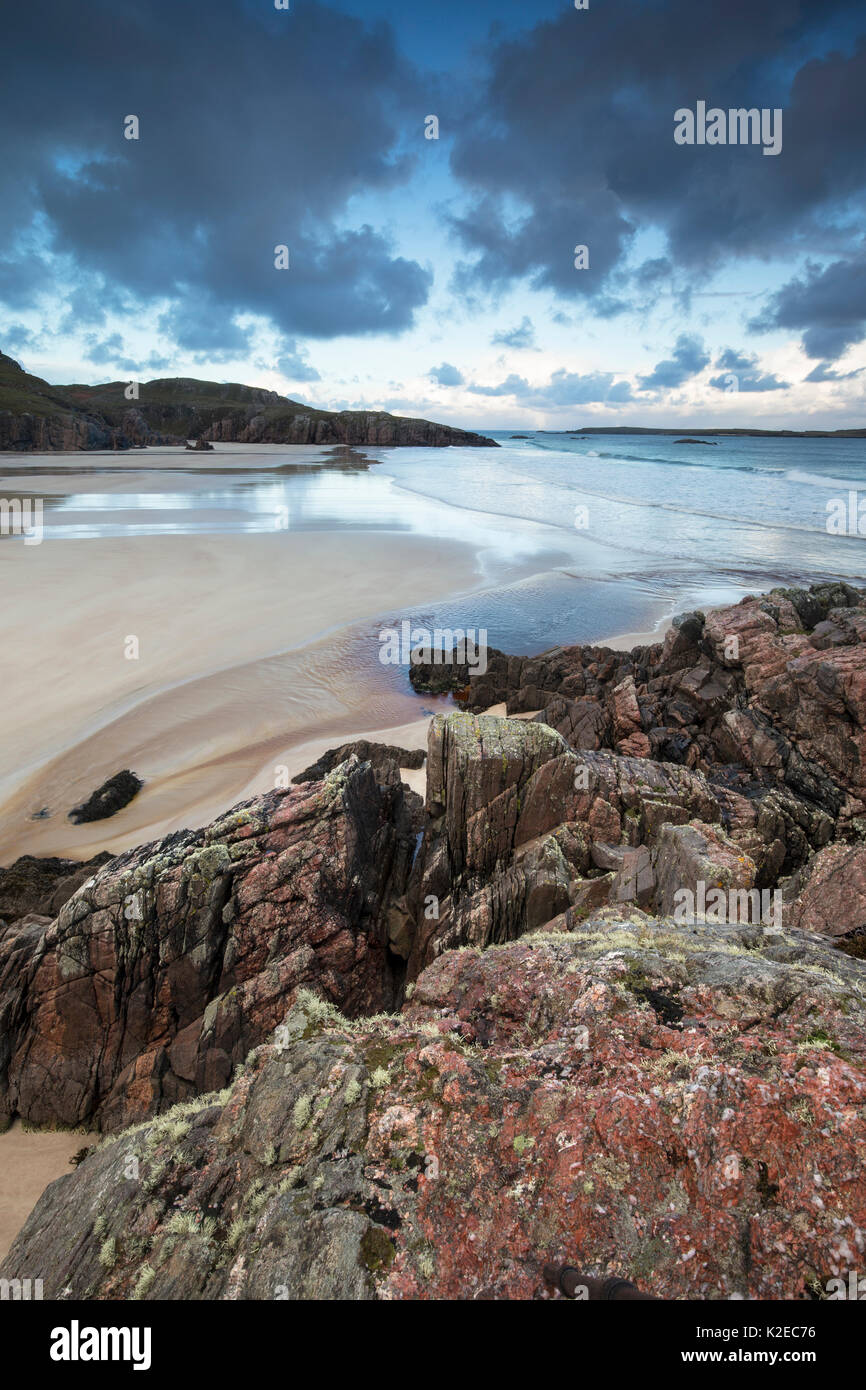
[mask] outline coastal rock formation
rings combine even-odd
[[[866,803],[866,594],[843,583],[812,586],[810,590],[777,590],[712,613],[682,614],[663,642],[624,653],[593,646],[558,648],[533,658],[511,657],[489,649],[485,675],[474,675],[468,664],[422,662],[409,668],[415,690],[451,689],[464,709],[479,711],[505,701],[508,715],[537,711],[536,718],[557,729],[574,749],[608,749],[688,766],[749,799],[776,797],[771,806],[799,821],[804,843],[795,834],[785,861],[786,873],[800,866],[807,847],[818,848],[836,831],[858,837]]]
[[[429,446],[442,447],[452,445],[498,447],[495,440],[470,432],[424,420],[399,417],[383,412],[346,411],[335,413],[308,407],[269,390],[176,377],[139,383],[134,407],[126,398],[127,381],[93,386],[80,385],[54,386],[25,372],[15,360],[0,353],[0,449],[27,451],[121,449],[146,445],[186,445],[195,437],[197,450],[209,450],[211,441],[255,443]]]
[[[258,443],[271,442],[291,444],[446,447],[452,445],[498,447],[496,441],[478,434],[420,419],[393,416],[385,412],[346,411],[334,413],[313,410],[277,396],[278,405],[268,410],[246,409],[229,413],[214,421],[206,430],[204,438],[226,442]]]
[[[377,771],[391,762],[402,768],[417,769],[424,765],[426,753],[419,749],[409,750],[363,739],[353,741],[327,751],[315,762],[292,779],[294,784],[320,780],[341,763],[354,754],[362,761],[370,761]]]
[[[862,1163],[863,1113],[866,1102],[865,965],[812,936],[790,933],[782,946],[749,929],[717,927],[685,932],[639,912],[607,911],[571,933],[536,933],[496,950],[447,952],[422,974],[399,1014],[351,1022],[304,990],[270,1043],[255,1049],[231,1084],[105,1142],[43,1194],[0,1270],[4,1279],[44,1270],[47,1299],[529,1299],[543,1296],[543,1264],[576,1256],[592,1274],[628,1276],[665,1298],[814,1298],[852,1266],[866,1221]]]
[[[0,931],[0,1096],[5,1114],[48,1124],[85,1122],[106,1132],[106,1141],[41,1197],[0,1272],[7,1279],[47,1270],[46,1296],[113,1298],[529,1298],[541,1296],[544,1263],[578,1258],[590,1274],[628,1276],[663,1298],[814,1298],[853,1266],[865,1246],[866,1192],[861,1175],[866,1109],[866,809],[862,800],[866,653],[864,596],[841,585],[773,593],[709,615],[685,614],[662,644],[625,654],[580,646],[528,659],[491,654],[485,677],[450,671],[464,704],[506,703],[531,719],[498,718],[465,709],[431,721],[424,807],[399,778],[406,751],[363,742],[329,751],[293,789],[254,799],[202,831],[181,833],[107,863],[66,900],[53,923],[29,911]]]
[[[125,807],[137,794],[144,784],[132,771],[124,770],[111,777],[90,796],[86,802],[74,808],[68,814],[68,819],[77,824],[86,823],[109,818]]]
[[[840,946],[854,954],[866,954],[866,845],[850,845],[836,842],[823,849],[813,857],[789,886],[791,925],[802,929],[820,932],[838,939]]]
[[[277,1025],[297,987],[313,984],[348,1013],[373,1012],[392,1005],[402,976],[402,960],[388,952],[386,910],[404,891],[416,839],[399,780],[377,782],[370,766],[351,759],[322,783],[257,797],[202,831],[179,833],[117,857],[82,884],[51,923],[25,918],[0,934],[0,1117],[18,1115],[34,1124],[92,1125],[108,1129],[140,1119],[172,1103],[228,1081],[235,1065]]]
[[[140,411],[125,400],[121,382],[117,407],[110,420],[99,409],[88,409],[85,403],[76,401],[67,388],[51,386],[42,379],[26,373],[17,361],[0,352],[0,451],[70,451],[104,449],[119,450],[146,445],[181,443],[179,439],[165,435],[152,428]]]
[[[554,730],[541,723],[459,714],[432,721],[428,748],[427,821],[423,845],[413,868],[408,897],[416,925],[409,965],[410,980],[444,950],[468,945],[482,947],[511,940],[564,914],[569,927],[602,904],[635,901],[663,912],[674,911],[674,889],[694,889],[698,881],[751,889],[756,866],[722,829],[723,807],[704,775],[672,764],[659,764],[600,751],[576,754]]]
[[[34,914],[52,919],[78,888],[113,857],[106,851],[86,862],[57,858],[42,859],[32,856],[23,856],[7,868],[0,868],[0,923],[10,924],[27,915]]]

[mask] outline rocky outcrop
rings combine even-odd
[[[109,818],[125,807],[137,794],[144,783],[132,771],[124,770],[111,777],[94,792],[85,803],[78,806],[68,813],[68,818],[77,824],[86,823]]]
[[[385,768],[387,764],[396,764],[398,768],[417,769],[423,766],[427,754],[421,749],[408,750],[392,745],[361,739],[328,750],[315,762],[292,779],[294,784],[320,780],[354,754],[362,761],[369,761],[376,770]]]
[[[137,447],[178,444],[181,440],[151,429],[139,411],[126,412],[117,425],[110,425],[103,417],[63,410],[50,414],[14,413],[0,409],[0,451],[17,452],[36,452],[98,450],[124,450]]]
[[[535,717],[559,731],[572,748],[610,750],[694,768],[735,794],[754,800],[773,795],[766,814],[781,815],[798,828],[785,852],[786,872],[800,867],[806,854],[838,832],[859,837],[866,804],[866,594],[845,584],[823,584],[807,590],[776,590],[710,614],[692,613],[678,618],[663,643],[623,653],[591,646],[554,649],[534,658],[511,657],[490,649],[485,675],[475,675],[466,663],[420,663],[409,668],[415,689],[451,689],[463,708],[479,711],[504,701],[509,715],[538,711]]]
[[[757,931],[716,927],[686,933],[640,912],[607,911],[571,933],[538,933],[495,950],[447,952],[423,972],[399,1014],[353,1023],[307,992],[300,993],[272,1041],[256,1049],[224,1092],[199,1097],[132,1131],[110,1138],[43,1194],[0,1270],[5,1279],[44,1271],[46,1299],[528,1299],[543,1297],[543,1264],[576,1256],[591,1274],[625,1276],[665,1299],[810,1299],[855,1265],[866,1214],[862,1169],[863,1110],[866,1105],[865,964],[797,932],[771,945]]]
[[[183,442],[153,428],[138,409],[130,405],[123,393],[125,384],[121,383],[116,408],[108,419],[101,411],[74,397],[67,388],[51,386],[42,379],[25,372],[17,361],[0,352],[0,451],[30,451],[124,449],[151,444],[169,444]]]
[[[386,412],[360,411],[327,412],[303,405],[271,391],[241,385],[172,378],[139,383],[134,407],[126,398],[127,381],[95,386],[54,386],[25,372],[15,360],[0,353],[0,449],[27,451],[121,449],[146,445],[186,445],[194,437],[196,450],[210,450],[212,441],[255,443],[498,447],[496,441],[478,434],[424,420],[392,416]]]
[[[693,820],[686,824],[664,824],[660,828],[653,858],[656,873],[655,900],[660,913],[675,913],[679,896],[689,892],[697,900],[702,888],[705,902],[707,889],[720,890],[726,896],[732,892],[749,894],[755,885],[756,865],[719,827]]]
[[[791,900],[788,915],[791,925],[801,929],[820,932],[837,939],[852,952],[866,955],[866,846],[835,843],[818,852],[786,887]]]
[[[484,676],[460,661],[414,664],[409,673],[416,688],[450,688],[467,712],[499,703],[560,734],[563,743],[519,789],[496,785],[480,818],[463,778],[496,777],[496,762],[485,754],[484,718],[449,720],[448,746],[462,750],[446,782],[454,807],[444,817],[435,790],[441,732],[431,736],[427,837],[412,876],[417,928],[409,970],[415,974],[445,948],[511,939],[538,923],[552,901],[570,927],[601,904],[629,900],[660,913],[702,911],[712,891],[766,922],[783,908],[796,925],[830,934],[853,951],[866,921],[861,909],[866,812],[866,596],[848,586],[827,584],[807,590],[780,590],[710,614],[685,614],[662,643],[625,653],[594,647],[555,649],[536,658],[515,658],[490,650]],[[463,823],[488,856],[466,877],[466,857],[453,828]],[[542,905],[530,903],[530,882]]]
[[[696,894],[703,903],[711,889],[743,894],[747,920],[761,920],[751,893],[757,882],[757,865],[741,843],[725,830],[726,798],[700,773],[672,764],[659,764],[604,752],[574,752],[555,731],[540,723],[458,714],[433,720],[429,740],[425,837],[411,876],[408,898],[415,924],[408,976],[412,979],[444,950],[468,945],[482,947],[511,940],[561,916],[568,929],[602,905],[632,902],[665,915],[683,908],[683,921],[694,916]],[[691,911],[685,912],[683,892],[693,894]],[[752,838],[764,849],[759,833]]]
[[[496,441],[478,434],[420,419],[393,416],[383,412],[345,411],[332,414],[311,410],[291,401],[291,413],[283,400],[281,407],[268,411],[244,410],[224,415],[207,427],[205,438],[225,442],[261,443],[268,442],[291,444],[444,447],[454,445],[465,447],[498,447]]]
[[[297,987],[313,984],[348,1013],[375,1012],[394,1004],[404,967],[387,946],[387,909],[404,891],[416,840],[399,781],[377,782],[370,766],[352,759],[323,782],[267,795],[241,806],[202,832],[182,832],[113,860],[79,887],[52,922],[25,919],[0,934],[0,1116],[18,1115],[34,1124],[90,1125],[108,1129],[139,1120],[175,1102],[228,1081],[234,1068],[278,1023]]]
[[[404,750],[364,743],[329,751],[293,789],[254,799],[201,832],[185,832],[106,864],[67,899],[53,922],[28,911],[0,932],[0,1093],[7,1117],[99,1126],[109,1137],[41,1198],[0,1272],[7,1279],[46,1270],[46,1295],[79,1298],[538,1298],[546,1262],[578,1261],[590,1275],[624,1275],[662,1298],[815,1298],[856,1266],[866,1220],[861,1158],[866,1110],[866,824],[862,788],[864,604],[856,590],[821,585],[684,618],[662,644],[622,654],[599,648],[562,649],[531,660],[493,654],[484,678],[451,672],[464,704],[505,702],[531,719],[500,719],[468,709],[431,721],[424,807],[400,781]]]
[[[32,913],[50,919],[56,916],[64,904],[83,883],[94,875],[112,856],[107,853],[102,853],[86,862],[57,858],[39,858],[24,855],[7,868],[0,868],[0,923],[9,924]]]

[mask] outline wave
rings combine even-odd
[[[778,474],[784,472],[780,466],[748,463],[726,458],[722,455],[709,458],[695,458],[685,457],[671,458],[638,454],[626,454],[611,452],[603,452],[594,456],[617,461],[645,463],[662,465],[668,467],[684,467],[690,469],[698,468],[714,470],[725,469],[732,471],[766,474]]]
[[[599,459],[630,464],[643,464],[691,469],[700,468],[718,472],[724,470],[777,477],[782,481],[816,487],[844,489],[866,485],[866,476],[848,479],[811,472],[806,469],[788,467],[777,462],[747,460],[725,453],[723,441],[719,453],[714,456],[703,456],[699,458],[689,455],[674,457],[643,452],[625,452],[620,449],[580,449],[568,446],[579,441],[550,442],[531,439],[522,443],[521,452],[542,451],[548,453],[557,453],[571,460],[575,458]]]
[[[766,531],[791,531],[822,535],[826,534],[826,528],[799,523],[768,520],[709,510],[692,505],[627,496],[623,494],[609,494],[580,485],[574,485],[577,492],[614,504],[666,511],[739,525]]]
[[[788,469],[785,474],[786,481],[822,488],[855,489],[864,485],[864,479],[841,479],[826,475],[814,474],[807,471],[796,469]]]
[[[690,503],[645,498],[619,493],[611,493],[587,486],[581,481],[556,480],[552,485],[562,492],[570,514],[576,499],[590,497],[618,506],[662,511],[712,520],[765,532],[782,531],[826,536],[826,527],[747,516],[709,510]],[[478,502],[467,504],[454,495],[449,496],[425,487],[413,479],[411,483],[402,479],[393,483],[401,491],[435,500],[448,507],[519,522],[523,524],[574,533],[573,523],[550,515],[533,517],[517,509],[509,510]],[[609,536],[602,540],[585,532],[579,532],[583,539],[605,545],[614,544]],[[640,552],[641,548],[632,542],[625,548],[620,540],[616,546]],[[542,480],[530,474],[528,478],[530,486],[537,486]],[[521,476],[511,469],[509,481]]]
[[[746,462],[722,454],[705,458],[698,458],[690,456],[671,457],[606,450],[568,448],[564,443],[552,444],[540,441],[522,441],[519,449],[509,441],[505,440],[503,446],[516,453],[533,453],[542,452],[559,455],[570,460],[579,459],[601,459],[618,462],[646,464],[677,468],[737,471],[769,475],[781,475],[785,473],[785,467],[779,464]]]

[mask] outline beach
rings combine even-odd
[[[17,1119],[5,1133],[0,1134],[0,1167],[3,1177],[0,1193],[0,1262],[4,1259],[20,1227],[44,1188],[63,1174],[72,1171],[70,1159],[96,1138],[82,1132],[37,1130],[23,1127]]]
[[[7,664],[3,752],[0,756],[0,863],[25,853],[86,858],[103,848],[116,852],[175,828],[202,823],[251,787],[274,786],[274,770],[296,741],[305,742],[325,727],[339,743],[359,728],[402,723],[419,707],[416,697],[376,685],[376,633],[363,636],[352,624],[386,607],[397,586],[409,602],[435,596],[443,571],[466,588],[473,581],[472,555],[460,544],[412,545],[400,537],[277,535],[219,537],[146,537],[42,545],[22,554],[0,545],[0,575],[14,625],[15,660]],[[74,827],[65,816],[110,775],[130,766],[147,784],[133,803],[110,822]],[[353,643],[364,650],[367,673],[352,669],[345,656]],[[138,638],[138,659],[125,659],[126,638]],[[375,542],[376,569],[368,562]],[[73,549],[77,568],[68,571]]]
[[[762,518],[763,498],[724,524],[769,559],[765,574],[730,563],[731,536],[701,511],[676,510],[677,487],[693,487],[696,469],[714,513],[722,511],[710,488],[742,507],[747,488],[762,487],[752,448],[714,457],[715,472],[686,455],[674,468],[661,445],[617,443],[610,460],[588,445],[514,444],[497,449],[347,449],[223,444],[205,455],[168,447],[117,454],[0,455],[0,476],[6,497],[43,498],[44,536],[38,545],[0,536],[0,575],[5,601],[4,739],[0,753],[0,865],[26,854],[86,859],[101,851],[116,853],[175,830],[204,824],[229,806],[290,779],[328,748],[361,736],[409,747],[424,746],[429,719],[452,702],[413,693],[405,666],[383,665],[381,631],[402,622],[479,630],[491,647],[526,655],[570,642],[603,642],[621,650],[662,639],[676,611],[727,602],[786,573],[773,556],[780,542]],[[128,767],[145,783],[138,795],[113,818],[75,826],[67,815],[110,776]],[[634,479],[652,470],[654,449],[675,510],[658,511],[652,483],[642,503]],[[702,531],[701,557],[668,553],[671,526]],[[791,480],[792,496],[822,500],[813,485]],[[588,528],[572,524],[583,497],[590,516]],[[828,487],[843,468],[835,448]],[[773,440],[765,467],[780,472]],[[613,502],[620,468],[623,501]]]
[[[24,545],[20,536],[0,536],[0,578],[5,599],[4,739],[0,748],[0,865],[26,854],[85,860],[100,852],[119,853],[180,829],[206,825],[232,805],[286,783],[334,746],[360,738],[425,751],[432,717],[455,708],[450,697],[415,694],[406,667],[382,662],[383,632],[408,620],[412,628],[473,628],[490,647],[525,655],[582,641],[623,651],[663,641],[676,612],[736,601],[744,592],[796,577],[793,566],[810,563],[818,574],[829,553],[817,527],[807,525],[820,472],[789,483],[801,506],[800,537],[792,544],[790,515],[775,528],[748,514],[721,522],[698,511],[658,509],[652,486],[638,499],[627,445],[616,443],[627,475],[619,503],[597,493],[615,486],[616,463],[542,449],[463,450],[368,450],[227,446],[200,457],[169,448],[120,454],[0,456],[5,496],[42,497],[46,530],[40,544]],[[69,1158],[89,1141],[77,1132],[23,1129],[17,1120],[0,1139],[4,1187],[0,1208],[0,1257],[46,1185],[70,1170]],[[123,768],[136,772],[144,786],[126,807],[108,819],[74,825],[67,813]],[[681,543],[671,556],[671,528],[701,530],[700,543]],[[424,796],[427,768],[402,768],[404,782]],[[589,531],[572,525],[573,512],[582,505],[600,512]],[[749,463],[733,475],[742,499]],[[732,564],[733,545],[753,552]],[[845,470],[834,458],[828,486]]]

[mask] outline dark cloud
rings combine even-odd
[[[97,274],[88,274],[81,277],[78,284],[68,289],[65,300],[65,312],[58,325],[59,333],[76,333],[85,328],[103,327],[106,323],[108,314],[134,315],[137,307],[116,286],[106,283],[105,278]]]
[[[673,272],[673,267],[669,259],[665,257],[658,257],[646,260],[639,265],[633,273],[633,281],[636,287],[643,289],[655,288],[662,282],[670,279]]]
[[[492,345],[500,345],[515,349],[527,349],[535,346],[535,331],[533,323],[528,316],[524,316],[520,324],[510,329],[497,331],[491,338]]]
[[[432,368],[428,374],[430,378],[437,382],[441,386],[457,386],[463,384],[464,380],[463,374],[456,367],[444,361],[437,367]]]
[[[862,251],[858,256],[833,262],[823,268],[813,264],[808,266],[802,277],[791,280],[771,297],[761,314],[755,317],[749,326],[756,331],[767,331],[774,328],[793,328],[803,332],[803,347],[809,357],[835,360],[852,345],[866,338],[866,251]]]
[[[70,306],[58,330],[106,330],[107,314],[160,309],[162,326],[188,354],[225,360],[249,349],[245,314],[263,318],[291,339],[404,332],[430,294],[432,275],[420,259],[400,255],[372,209],[436,152],[419,137],[425,112],[446,109],[451,168],[460,184],[446,221],[463,249],[453,283],[468,306],[523,279],[610,319],[648,303],[668,282],[681,307],[709,275],[742,259],[820,254],[834,263],[792,282],[768,303],[760,325],[797,330],[810,356],[828,363],[865,335],[861,289],[847,298],[840,283],[857,257],[866,203],[866,23],[861,0],[737,0],[715,7],[688,0],[622,0],[578,14],[566,0],[479,0],[461,28],[467,6],[449,0],[447,39],[433,44],[440,72],[421,78],[376,13],[393,13],[426,66],[438,11],[375,0],[307,1],[277,13],[270,0],[212,0],[206,7],[156,0],[123,6],[105,0],[6,7],[0,129],[8,133],[0,166],[0,300],[20,313],[46,294],[68,293]],[[784,108],[782,155],[767,159],[757,147],[678,147],[673,140],[674,111],[700,98],[719,106]],[[141,140],[123,140],[123,117],[140,116]],[[653,255],[634,266],[646,228],[653,229]],[[289,246],[291,270],[274,269],[274,247]],[[589,246],[590,269],[575,269],[574,249]],[[447,47],[457,74],[449,90],[442,56]],[[490,24],[488,42],[472,54],[467,47]]]
[[[243,350],[249,335],[235,321],[246,312],[264,316],[285,333],[319,337],[404,331],[428,296],[432,275],[417,262],[396,256],[388,236],[375,227],[346,225],[352,196],[386,191],[408,178],[412,165],[398,150],[418,107],[412,72],[384,25],[371,26],[312,0],[286,13],[241,0],[215,0],[204,8],[159,0],[128,6],[95,0],[82,7],[46,0],[36,7],[12,6],[4,14],[4,50],[14,56],[0,92],[2,128],[17,131],[0,164],[0,230],[7,253],[0,265],[0,298],[31,305],[35,294],[100,276],[110,292],[142,305],[170,301],[161,324],[186,349],[223,357]],[[140,117],[140,140],[123,139],[123,120],[129,113]],[[274,247],[289,246],[291,269],[274,269]]]
[[[87,334],[85,338],[84,359],[96,365],[110,365],[125,373],[143,374],[154,371],[161,371],[171,366],[171,360],[153,351],[144,361],[138,361],[130,357],[119,333],[114,333],[101,340],[94,334]]]
[[[158,325],[160,332],[173,340],[182,351],[192,352],[202,360],[227,361],[244,355],[250,351],[252,344],[252,330],[248,327],[242,327],[224,314],[216,297],[202,295],[195,297],[187,296],[159,316]]]
[[[760,368],[757,355],[750,355],[728,348],[723,351],[714,364],[716,369],[723,374],[710,379],[710,386],[723,391],[758,392],[786,389],[790,383],[779,380],[773,373],[764,373]]]
[[[807,251],[817,240],[844,248],[866,206],[866,49],[864,12],[853,0],[740,0],[714,7],[689,0],[620,0],[582,15],[565,5],[560,17],[518,38],[504,37],[490,54],[489,73],[457,128],[451,166],[469,194],[469,204],[451,222],[471,258],[461,266],[459,285],[497,290],[520,278],[573,298],[587,296],[616,313],[629,297],[645,295],[671,274],[697,285],[710,273],[740,258]],[[673,141],[674,111],[701,98],[721,107],[783,108],[783,152],[769,159],[756,147],[679,146]],[[664,252],[626,274],[635,227],[655,226],[664,238]],[[574,270],[572,250],[578,242],[590,247],[590,270]]]
[[[0,322],[0,351],[5,351],[6,355],[17,352],[22,352],[35,346],[38,336],[23,324],[19,322],[5,322]]]
[[[12,254],[0,258],[0,301],[10,308],[31,309],[39,295],[50,292],[57,288],[56,278],[49,265],[43,258],[28,251],[22,251],[19,255]],[[0,210],[5,198],[8,202],[10,194],[7,190],[4,195],[0,181]],[[2,161],[0,161],[0,180],[2,180]],[[0,211],[0,224],[3,219]]]
[[[123,341],[117,332],[102,340],[98,340],[94,335],[88,335],[86,340],[87,344],[84,353],[85,359],[97,365],[104,365],[110,363],[125,371],[138,371],[138,364],[128,357]]]
[[[307,352],[293,340],[286,340],[283,345],[281,355],[277,358],[276,365],[278,371],[289,380],[293,382],[308,382],[321,380],[320,372],[308,361]]]
[[[486,195],[478,198],[467,213],[451,215],[450,225],[467,247],[479,253],[474,263],[459,263],[453,280],[456,293],[464,293],[479,285],[489,289],[502,289],[514,281],[528,276],[534,288],[550,288],[560,293],[598,293],[605,279],[629,245],[636,227],[623,215],[609,191],[596,187],[594,197],[575,196],[573,187],[557,201],[546,199],[542,181],[534,191],[540,208],[514,226],[506,216],[500,199]],[[574,246],[586,243],[590,249],[590,269],[576,270]],[[533,201],[530,184],[519,194],[524,201]]]
[[[639,384],[642,390],[658,390],[678,387],[687,380],[695,376],[710,363],[710,354],[706,351],[702,339],[697,335],[682,333],[678,337],[670,358],[659,362],[650,374],[639,378]]]
[[[474,394],[489,397],[513,396],[522,406],[542,408],[566,407],[592,403],[623,403],[633,399],[629,383],[623,380],[615,382],[613,373],[601,372],[582,374],[560,370],[553,373],[547,386],[532,386],[525,378],[512,374],[496,386],[471,386],[467,389]]]
[[[811,383],[821,383],[851,379],[862,374],[863,368],[856,369],[846,372],[840,372],[831,368],[827,362],[821,362],[814,367],[804,380]]]

